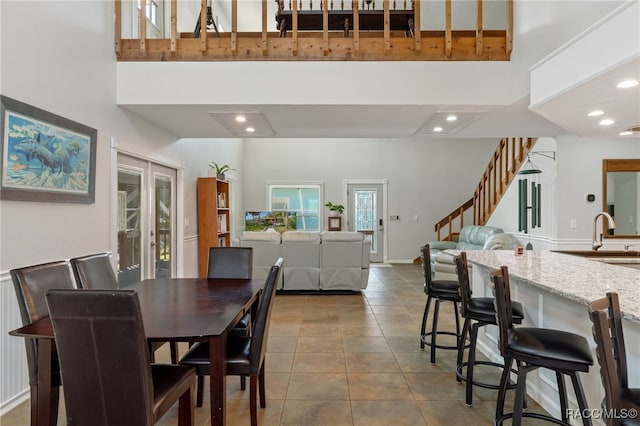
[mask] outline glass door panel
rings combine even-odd
[[[119,167],[118,174],[118,255],[117,270],[119,286],[121,287],[142,280],[142,227],[141,218],[143,217],[142,210],[142,185],[143,171]]]
[[[382,220],[383,215],[382,208],[382,185],[376,184],[349,184],[348,187],[349,201],[348,199],[349,230],[361,232],[370,237],[372,242],[371,247],[371,262],[383,262],[383,236],[384,228]]]
[[[176,206],[175,206],[177,170],[145,160],[118,154],[118,280],[121,287],[144,279],[158,277],[171,277],[175,275],[176,267]]]
[[[173,180],[168,176],[156,174],[154,181],[155,191],[154,230],[152,236],[152,250],[154,258],[154,268],[156,278],[168,277],[172,277],[173,261],[173,234],[174,230],[173,185]]]

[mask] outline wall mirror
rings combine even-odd
[[[640,238],[640,225],[637,220],[640,212],[640,159],[603,159],[603,209],[613,216],[616,224],[616,228],[607,232],[606,238]]]

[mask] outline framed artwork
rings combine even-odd
[[[0,96],[1,127],[0,132],[2,146],[0,168],[0,198],[4,200],[80,203],[92,204],[95,199],[95,173],[97,130],[54,114],[4,96]]]
[[[331,231],[341,231],[342,226],[341,225],[341,221],[342,217],[336,217],[338,216],[334,217],[329,217],[328,220],[329,224],[328,225],[328,230]]]

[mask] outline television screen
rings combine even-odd
[[[290,230],[296,230],[296,216],[294,212],[278,211],[274,212],[266,211],[245,211],[245,231],[265,231],[269,229],[273,229],[281,233]]]

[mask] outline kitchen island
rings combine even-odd
[[[609,264],[572,255],[548,251],[525,251],[523,255],[515,255],[513,251],[492,250],[488,251],[466,251],[468,260],[472,266],[472,284],[474,297],[493,296],[492,284],[488,274],[501,266],[507,266],[509,270],[512,299],[521,302],[525,309],[525,319],[522,326],[527,326],[565,330],[585,336],[593,349],[592,325],[588,315],[588,304],[594,300],[603,297],[609,290],[619,293],[629,371],[629,386],[640,387],[640,271],[631,267]],[[555,375],[551,371],[540,369],[528,374],[528,394],[552,415],[558,417],[560,413]],[[593,409],[599,409],[604,395],[600,378],[600,371],[594,351],[594,365],[587,374],[581,375],[589,407]],[[478,335],[478,348],[491,360],[501,362],[502,358],[497,347],[497,327],[484,327]],[[569,390],[569,406],[577,409],[576,397]],[[594,419],[594,424],[604,424],[598,419]],[[451,250],[452,255],[458,251]]]

